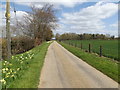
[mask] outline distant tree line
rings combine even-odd
[[[103,35],[105,34],[89,34],[85,33],[83,34],[69,33],[65,33],[61,35],[57,33],[55,37],[57,41],[58,40],[92,40],[96,39],[99,40],[97,39],[102,40],[115,39],[116,39],[115,36],[110,36],[109,34]]]

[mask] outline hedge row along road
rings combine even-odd
[[[78,58],[74,55],[68,51],[55,41],[49,46],[48,51],[45,60],[41,75],[40,80],[40,82],[38,88],[118,88],[118,83],[113,80],[99,71],[92,67],[82,60]]]

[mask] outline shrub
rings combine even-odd
[[[34,46],[34,39],[32,39],[29,37],[22,37],[24,36],[17,38],[19,37],[16,37],[12,38],[11,46],[12,48],[12,54],[17,54],[25,52],[33,48]]]
[[[3,58],[7,57],[7,52],[6,54],[7,50],[6,52],[7,49],[6,48],[7,42],[6,44],[6,39],[1,39],[1,41],[0,45],[2,45],[2,56]]]
[[[29,38],[31,37],[22,36],[20,37],[12,37],[11,42],[12,55],[19,54],[27,51],[33,48],[34,46],[34,39]],[[6,45],[7,47],[6,40],[7,39],[2,39],[2,43],[0,43],[2,46],[2,56],[4,60],[7,56],[7,52]]]

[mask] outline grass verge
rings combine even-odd
[[[12,64],[12,66],[15,66],[10,68],[14,70],[17,69],[19,69],[19,71],[16,76],[16,74],[12,74],[16,77],[11,77],[10,74],[8,79],[10,80],[7,80],[6,76],[8,72],[5,73],[5,77],[4,77],[8,82],[6,86],[8,86],[5,88],[37,88],[39,83],[40,72],[42,68],[44,61],[45,56],[47,51],[47,49],[50,44],[51,43],[46,43],[46,42],[44,43],[40,46],[37,47],[33,49],[28,52],[25,53],[21,55],[21,54],[14,57],[15,58],[17,57],[17,59],[21,63],[17,63],[19,62],[14,59],[15,60],[9,60],[12,62],[8,62]],[[28,60],[26,57],[26,55],[30,56],[28,55],[30,51],[31,53],[32,51],[32,56],[34,57],[31,57],[31,60]],[[9,67],[8,70],[9,72]],[[22,55],[22,59],[21,57]],[[17,73],[17,70],[16,71]]]
[[[118,73],[118,65],[119,63],[115,61],[112,60],[112,59],[104,57],[100,57],[97,55],[93,53],[88,53],[84,51],[79,48],[77,48],[73,46],[71,46],[67,44],[60,42],[59,42],[62,46],[72,53],[86,62],[92,66],[108,76],[117,82],[120,83],[120,79],[119,81],[120,75]]]

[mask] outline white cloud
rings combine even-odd
[[[39,7],[40,5],[40,7],[44,5],[46,3],[50,3],[56,6],[57,4],[57,6],[62,5],[66,7],[73,7],[77,4],[79,3],[83,3],[91,0],[11,0],[11,2],[14,2],[21,5],[25,5],[30,6],[34,3],[40,3],[35,5],[35,6]],[[7,1],[3,0],[2,2],[6,2]],[[93,1],[94,0],[92,0],[92,1]]]
[[[103,1],[112,2],[119,2],[119,0],[10,0],[11,2],[15,1],[16,2],[82,2],[86,1],[93,2]],[[2,2],[5,2],[7,0],[2,0]]]
[[[84,2],[98,2],[98,1],[106,1],[106,2],[118,2],[119,0],[10,0],[11,2],[14,2],[21,5],[27,5],[27,6],[31,6],[32,4],[36,2],[36,3],[39,3],[39,4],[36,4],[37,7],[40,7],[44,5],[44,3],[51,3],[51,4],[54,4],[55,6],[57,5],[57,6],[62,5],[66,7],[74,7],[74,6],[79,3],[80,4],[84,3]],[[6,0],[2,0],[2,2],[6,2]],[[42,3],[40,4],[40,3]]]
[[[24,17],[23,16],[27,14],[25,11],[16,11],[16,18],[20,20]],[[11,14],[11,18],[15,18],[15,14],[12,10]]]
[[[27,13],[23,11],[16,11],[16,16],[15,14],[12,10],[11,15],[11,25],[17,24],[17,20],[18,21],[22,22],[24,19],[24,17],[22,16],[27,15]]]
[[[113,28],[118,28],[118,21],[117,23],[111,24],[110,27]]]
[[[75,5],[79,3],[80,5],[80,3],[89,2],[96,2],[100,1],[113,2],[117,2],[120,0],[11,0],[9,1],[14,2],[18,4],[30,6],[31,4],[36,2],[37,3],[42,3],[40,5],[36,4],[39,6],[40,6],[44,3],[51,3],[55,5],[62,5],[66,7],[74,7]],[[6,0],[2,0],[2,2],[6,2]]]
[[[114,3],[108,3],[100,2],[96,3],[94,6],[90,6],[86,8],[84,8],[78,12],[70,13],[63,13],[63,17],[60,22],[61,23],[63,23],[61,24],[65,26],[62,26],[67,28],[63,28],[62,32],[63,31],[64,32],[68,31],[70,32],[85,33],[101,33],[105,34],[108,33],[117,35],[116,34],[117,30],[106,30],[107,26],[106,28],[105,22],[103,22],[103,18],[104,19],[108,18],[112,16],[116,13],[117,13],[118,9],[118,5]]]
[[[16,23],[16,19],[19,21],[23,20],[23,16],[28,13],[24,12],[25,11],[16,11],[16,16],[14,12],[15,11],[11,11],[10,13],[11,17],[10,16],[11,25],[15,24]],[[6,19],[5,14],[7,12],[4,11],[0,13],[4,13],[2,15],[2,24],[0,24],[1,25],[3,25],[3,27],[6,23],[6,21],[5,17]]]
[[[15,14],[12,10],[11,12],[10,24],[13,25],[17,25],[17,20],[20,21],[24,20],[23,19],[23,16],[28,13],[25,12],[23,11],[17,11],[16,13],[16,17]],[[2,29],[4,34],[3,35],[4,37],[6,33],[5,27],[6,23],[5,16],[5,11],[1,12],[0,13],[0,19],[1,21],[2,20],[2,22],[0,21],[0,38],[2,36]],[[3,13],[3,19],[2,19],[1,18],[2,14],[1,13]],[[16,20],[16,18],[17,18],[17,19]]]
[[[2,24],[2,12],[1,12],[0,13],[0,27]],[[2,35],[2,30],[0,30],[0,38]],[[0,8],[0,12],[1,10]]]
[[[1,3],[0,2],[0,7],[1,9],[5,9],[6,7],[6,5]]]

